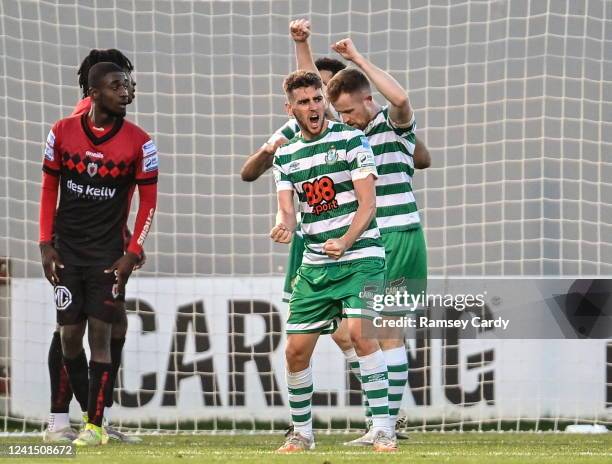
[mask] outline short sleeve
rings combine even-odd
[[[393,121],[392,120],[389,115],[388,109],[387,107],[386,114],[386,121],[390,128],[391,127],[396,134],[401,137],[406,138],[413,136],[416,129],[416,124],[414,111],[413,111],[411,119],[408,123],[402,124],[398,124]]]
[[[56,177],[60,175],[61,165],[60,153],[58,149],[59,143],[59,139],[58,135],[61,131],[60,126],[58,121],[49,132],[45,143],[43,161],[43,171]]]
[[[376,178],[378,177],[374,155],[368,140],[364,133],[359,130],[351,132],[351,137],[347,142],[346,155],[351,175],[352,180],[358,180],[367,178],[370,174]]]
[[[289,190],[293,190],[293,184],[286,172],[283,165],[279,164],[279,157],[275,156],[273,164],[273,173],[277,191]]]
[[[299,127],[295,119],[289,119],[286,123],[274,132],[266,142],[267,144],[274,145],[278,139],[283,138],[288,141],[293,139],[299,130]]]
[[[146,135],[144,143],[140,146],[136,166],[136,183],[141,185],[146,184],[152,184],[157,183],[158,177],[159,160],[157,148],[153,140],[149,136],[145,134]]]

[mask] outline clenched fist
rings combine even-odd
[[[303,42],[307,41],[309,37],[311,32],[310,27],[310,22],[305,19],[298,19],[290,22],[290,30],[291,38],[296,42]]]
[[[329,239],[324,243],[323,250],[327,255],[329,257],[336,260],[342,257],[346,251],[347,245],[344,240],[340,239]]]
[[[331,45],[332,50],[333,50],[339,54],[344,58],[353,62],[361,56],[357,50],[351,38],[345,38]]]
[[[293,235],[293,231],[288,228],[284,224],[280,223],[274,226],[270,232],[270,236],[273,241],[279,243],[290,243]]]

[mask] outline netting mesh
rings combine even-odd
[[[55,121],[69,114],[80,97],[75,70],[91,48],[120,48],[134,63],[138,95],[127,116],[153,135],[161,154],[158,213],[146,246],[149,262],[140,275],[147,277],[182,277],[282,275],[287,248],[273,245],[268,237],[276,206],[272,179],[268,173],[255,183],[243,183],[237,175],[245,158],[285,121],[281,79],[294,68],[293,46],[288,35],[288,20],[306,16],[313,24],[312,48],[315,56],[330,55],[329,44],[348,35],[368,58],[394,76],[407,89],[417,116],[418,133],[432,153],[432,168],[415,174],[415,194],[421,209],[428,245],[430,275],[604,275],[612,272],[612,164],[608,156],[612,147],[611,4],[604,0],[569,2],[553,0],[461,1],[439,0],[238,1],[234,2],[128,0],[43,1],[3,0],[0,4],[0,256],[10,256],[13,277],[41,277],[37,240],[42,148],[48,130]],[[43,353],[47,340],[38,340]]]

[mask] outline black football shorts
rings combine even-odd
[[[60,326],[76,324],[84,321],[90,316],[108,323],[113,323],[121,314],[121,303],[117,299],[117,284],[115,275],[111,273],[104,273],[105,267],[101,266],[77,266],[66,264],[63,269],[56,269],[60,281],[54,288],[54,294],[57,316],[57,321]]]

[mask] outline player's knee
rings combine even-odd
[[[353,348],[353,343],[350,334],[346,331],[338,331],[331,335],[333,340],[342,351],[347,351]]]
[[[127,332],[128,324],[127,316],[125,310],[122,310],[115,321],[112,323],[111,334],[111,338],[125,338]]]
[[[405,344],[403,337],[400,335],[394,338],[387,339],[383,339],[379,340],[380,346],[383,351],[385,351],[397,348],[403,347]]]
[[[111,328],[111,324],[91,317],[88,320],[89,331],[88,329],[88,339],[91,351],[92,360],[99,362],[110,362],[110,348]]]
[[[299,347],[291,343],[287,343],[285,350],[285,355],[286,359],[287,367],[290,372],[299,372],[307,368],[310,362],[310,358],[308,354],[304,353],[304,351],[299,349]]]
[[[372,353],[380,348],[380,346],[377,340],[369,337],[365,337],[358,331],[351,331],[351,338],[352,344],[356,352],[360,356],[364,356]]]
[[[62,351],[65,357],[71,359],[75,358],[83,349],[82,339],[83,337],[83,332],[79,326],[62,326],[60,333],[61,337]]]

